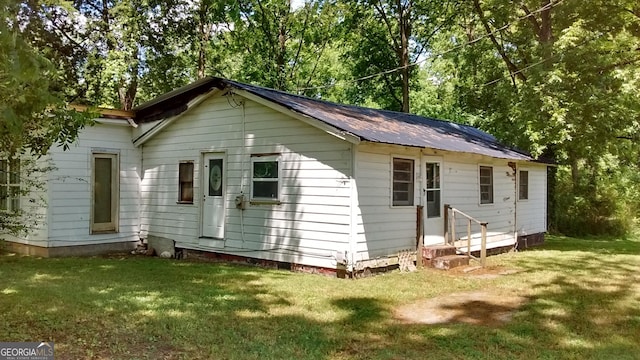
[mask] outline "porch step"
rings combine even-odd
[[[423,249],[423,258],[430,260],[441,257],[446,256],[452,255],[456,255],[456,249],[454,246],[446,245],[437,245],[433,246],[425,246]]]
[[[464,255],[448,255],[444,256],[438,257],[429,261],[429,266],[438,269],[444,270],[448,270],[459,266],[468,265],[469,263],[469,258]]]

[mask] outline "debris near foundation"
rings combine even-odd
[[[132,255],[146,255],[148,251],[148,244],[144,243],[140,242],[142,243],[137,244],[136,248],[133,250],[131,252]]]
[[[416,266],[414,263],[415,253],[409,250],[407,250],[399,252],[398,257],[398,263],[400,271],[405,272],[412,272],[417,270]]]

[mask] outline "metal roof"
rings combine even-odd
[[[536,161],[530,155],[523,151],[503,145],[492,135],[470,126],[411,114],[334,103],[292,94],[276,90],[215,77],[207,77],[188,85],[165,94],[133,109],[136,113],[135,121],[141,123],[169,117],[188,110],[187,103],[199,95],[209,92],[213,89],[228,90],[239,89],[300,114],[315,119],[341,131],[348,133],[364,141],[476,154],[499,158],[530,161]]]
[[[534,161],[530,155],[520,150],[503,145],[493,136],[474,127],[405,113],[339,104],[287,93],[275,90],[219,78],[215,78],[220,88],[227,87],[241,89],[294,111],[321,121],[336,128],[356,136],[365,141],[469,153],[484,155],[492,157],[508,159]]]

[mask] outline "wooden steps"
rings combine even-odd
[[[447,245],[439,245],[435,246],[425,246],[423,249],[423,263],[426,267],[430,267],[438,269],[447,270],[460,266],[467,265],[469,264],[469,258],[465,255],[457,255],[455,247]]]

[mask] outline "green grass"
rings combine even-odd
[[[41,259],[6,255],[0,257],[0,341],[54,341],[58,359],[406,359],[429,358],[458,359],[640,359],[640,237],[575,239],[549,236],[544,247],[534,250],[489,257],[489,265],[520,269],[518,273],[491,279],[482,279],[429,270],[410,273],[395,272],[360,280],[343,280],[311,275],[224,264],[166,260],[142,257]],[[393,308],[406,303],[465,290],[484,290],[500,294],[525,296],[527,300],[510,323],[497,327],[462,324],[430,325],[403,324],[393,318]]]

